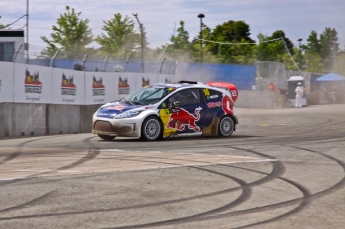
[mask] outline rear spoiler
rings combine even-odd
[[[238,97],[238,90],[236,86],[237,85],[231,84],[233,83],[223,82],[208,82],[205,84],[213,87],[222,88],[224,88],[230,91],[230,93],[234,102],[236,102],[236,101]]]

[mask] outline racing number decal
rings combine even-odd
[[[209,92],[208,88],[204,88],[206,89],[203,89],[203,91],[205,95],[206,96],[210,96],[210,92]]]

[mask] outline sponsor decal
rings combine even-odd
[[[149,78],[145,80],[144,76],[143,78],[142,76],[142,87],[148,86],[150,83],[150,79]]]
[[[42,94],[42,84],[39,79],[39,72],[34,72],[32,75],[26,68],[25,76],[25,80],[24,85],[25,83],[25,93],[36,94]]]
[[[200,111],[203,108],[199,107],[195,109],[194,114],[189,113],[189,112],[182,108],[179,109],[179,112],[173,112],[169,109],[164,109],[164,112],[167,114],[171,113],[171,114],[168,121],[166,125],[166,128],[171,128],[175,129],[179,131],[183,131],[186,127],[187,128],[196,132],[200,132],[200,128],[197,124],[196,126],[196,121],[200,120]]]
[[[67,78],[65,74],[63,72],[62,76],[61,91],[61,95],[70,96],[76,96],[76,92],[77,90],[76,85],[75,85],[73,80],[73,76],[69,76],[67,80]],[[65,102],[70,100],[65,99]],[[73,100],[74,102],[74,99]]]
[[[233,114],[233,107],[234,103],[233,102],[228,96],[224,96],[222,99],[222,108],[226,115],[227,114]]]
[[[107,106],[102,109],[105,110],[117,110],[121,111],[126,107],[123,105],[117,105],[113,104],[108,106]]]
[[[208,108],[219,107],[221,106],[221,102],[211,102],[207,103]]]
[[[103,80],[101,76],[98,80],[94,75],[93,77],[93,81],[92,86],[93,96],[105,96],[105,86],[103,84]]]
[[[122,79],[120,75],[118,85],[118,94],[120,95],[124,95],[129,94],[130,91],[130,87],[128,83],[128,79],[126,79],[128,78]]]

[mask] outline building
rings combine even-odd
[[[4,29],[0,30],[0,61],[11,62],[13,62],[14,59],[16,63],[25,63],[25,49],[24,34],[24,30],[19,30]]]

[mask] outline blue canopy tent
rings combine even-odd
[[[321,82],[330,81],[334,82],[332,81],[345,81],[345,77],[332,73],[328,73],[330,74],[327,74],[317,78],[316,81]]]
[[[343,103],[345,100],[345,77],[333,73],[329,73],[329,74],[324,75],[316,79],[316,82],[320,84],[320,89],[326,93],[324,98],[320,99],[327,102],[328,100],[328,103]]]

